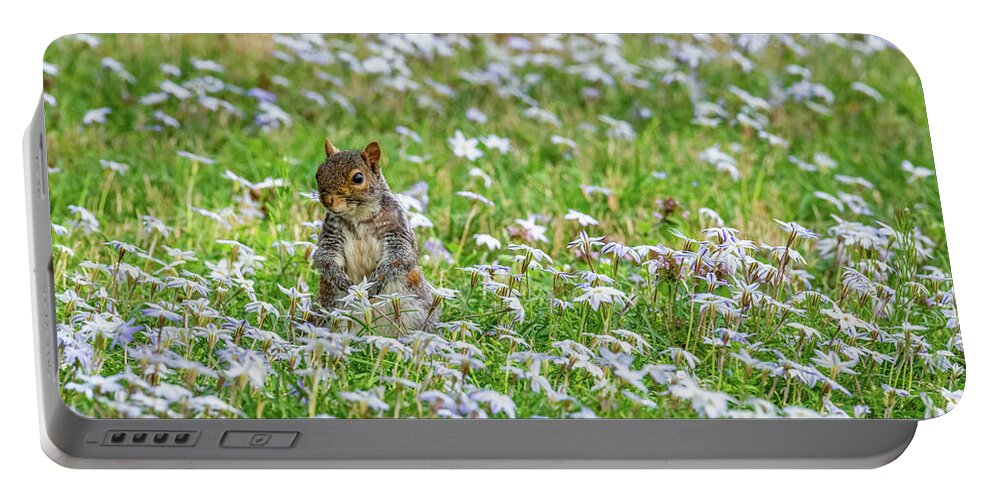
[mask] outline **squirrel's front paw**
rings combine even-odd
[[[343,293],[349,291],[347,290],[355,284],[339,269],[331,268],[328,273],[321,273],[322,279],[327,281],[333,285],[337,290]]]
[[[383,291],[385,282],[382,278],[378,278],[373,277],[369,282],[373,284],[369,289],[369,295],[372,296],[380,295]]]

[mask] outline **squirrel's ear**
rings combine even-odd
[[[325,151],[327,156],[329,157],[334,154],[339,152],[339,151],[333,144],[330,139],[331,138],[326,138],[325,145]]]
[[[379,144],[377,142],[373,141],[366,146],[362,153],[362,155],[375,173],[379,174],[381,152]]]

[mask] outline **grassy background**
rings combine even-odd
[[[511,266],[512,253],[459,245],[472,203],[453,193],[474,190],[495,202],[470,221],[471,233],[491,233],[507,243],[506,227],[532,213],[549,216],[549,243],[541,245],[561,266],[582,266],[566,247],[579,228],[561,217],[571,208],[594,216],[601,222],[590,233],[626,243],[680,245],[669,228],[695,237],[702,228],[697,209],[711,207],[748,239],[781,245],[786,238],[771,218],[796,221],[823,235],[835,210],[812,193],[859,192],[834,180],[836,174],[864,177],[876,186],[860,193],[871,205],[875,216],[841,215],[845,219],[917,226],[937,244],[933,265],[949,271],[935,177],[910,185],[900,167],[902,160],[933,167],[921,86],[911,64],[895,49],[865,55],[837,46],[806,41],[809,53],[801,57],[777,43],[752,58],[759,68],[746,74],[731,60],[719,59],[698,68],[703,98],[737,110],[739,100],[725,89],[733,84],[757,96],[768,96],[774,84],[799,80],[785,72],[790,64],[801,64],[836,95],[831,116],[818,115],[800,102],[788,101],[768,112],[769,130],[790,140],[789,148],[772,147],[749,128],[725,125],[710,129],[692,124],[694,108],[688,86],[660,84],[661,74],[645,68],[639,75],[653,84],[644,91],[622,83],[601,87],[600,99],[587,99],[581,91],[590,84],[559,68],[534,66],[514,71],[541,75],[528,94],[561,119],[561,129],[523,117],[521,101],[499,95],[497,87],[468,84],[460,75],[463,70],[483,68],[488,54],[483,39],[473,39],[449,58],[405,58],[419,89],[403,92],[384,88],[380,76],[354,72],[341,60],[325,66],[299,61],[288,63],[271,56],[278,47],[269,36],[105,36],[96,48],[67,37],[52,44],[45,57],[59,72],[46,78],[46,89],[58,102],[47,109],[49,155],[53,222],[72,221],[68,205],[84,206],[100,218],[101,233],[55,238],[76,252],[65,260],[70,274],[84,259],[112,265],[117,253],[101,243],[115,238],[149,249],[153,238],[142,230],[141,215],[152,214],[175,229],[169,240],[156,243],[195,251],[200,259],[184,268],[204,274],[204,262],[228,256],[231,248],[215,243],[221,238],[240,240],[268,259],[253,278],[258,296],[285,311],[289,300],[276,289],[302,280],[316,289],[317,276],[304,255],[286,256],[271,246],[277,240],[307,240],[312,233],[300,223],[322,219],[322,208],[296,193],[311,191],[325,135],[342,148],[358,149],[375,139],[384,149],[384,171],[394,191],[404,191],[422,179],[429,184],[427,212],[435,227],[417,230],[420,241],[436,237],[459,259],[455,266],[436,259],[425,263],[426,275],[436,285],[460,290],[461,298],[446,305],[443,319],[452,320],[493,310],[492,298],[469,288],[469,277],[455,267],[492,261]],[[218,94],[245,111],[243,118],[174,99],[155,107],[138,104],[140,97],[156,91],[164,77],[158,65],[169,62],[183,69],[176,82],[211,73],[193,69],[191,58],[215,60],[226,68],[215,77],[244,89],[257,87],[276,93],[278,105],[293,117],[293,125],[263,132],[251,123],[255,99],[227,91]],[[723,375],[710,365],[718,355],[705,345],[695,353],[705,361],[694,372],[705,385],[742,396],[768,397],[774,404],[821,408],[819,386],[784,395],[758,373],[747,375],[733,362]],[[509,347],[494,336],[481,335],[473,340],[486,354],[487,370],[473,370],[467,383],[512,394],[520,415],[564,416],[577,406],[553,403],[500,373]],[[565,337],[578,339],[579,313],[566,314],[553,332],[547,304],[550,277],[533,272],[525,306],[527,319],[515,329],[538,351],[554,351],[550,343]],[[243,392],[233,404],[250,416],[279,417],[306,416],[307,404],[294,389],[294,375],[276,362],[264,390]],[[255,182],[267,177],[284,178],[289,185],[260,194],[266,218],[226,229],[187,210],[191,206],[215,210],[236,205],[242,189],[221,175],[226,169]],[[658,409],[642,408],[616,394],[605,403],[586,380],[572,383],[569,393],[603,416],[683,417],[696,415],[689,406],[656,390]],[[379,386],[374,352],[357,348],[347,365],[348,380],[328,382],[316,412],[341,416],[357,414],[336,392]],[[682,326],[658,319],[644,302],[615,323],[650,338],[656,352],[638,362],[671,362],[657,352],[683,342]],[[860,366],[861,395],[833,397],[833,402],[849,412],[855,404],[867,404],[878,418],[886,404],[879,384],[894,381],[887,367]],[[511,139],[512,151],[503,157],[490,150],[475,163],[453,156],[446,140],[458,130],[469,136],[499,135]],[[697,156],[715,143],[727,152],[731,143],[739,143],[740,182],[717,172]],[[816,289],[837,293],[837,263],[817,258],[811,246],[802,247]],[[913,314],[932,345],[943,346],[953,334],[938,311],[921,309]],[[920,365],[906,387],[938,396],[939,387],[960,388],[965,379],[926,373]],[[644,36],[625,37],[622,53],[631,62],[667,55],[667,49]],[[603,135],[599,115],[630,121],[638,134],[632,142],[612,140]],[[837,169],[805,173],[787,160],[792,155],[808,162],[819,151],[838,161]],[[339,36],[334,41],[363,60],[377,54],[365,37]],[[356,109],[353,113],[332,101],[322,108],[299,94],[303,90],[344,95]],[[386,402],[401,401],[402,414],[425,414],[413,395],[387,386]],[[69,390],[69,402],[84,413],[113,415],[113,411]],[[898,402],[892,416],[921,417],[924,405],[915,397]],[[182,123],[181,127],[153,130],[152,109],[162,109]],[[106,55],[117,59],[136,79],[126,83],[100,64]],[[85,112],[105,105],[113,109],[105,124],[83,126]],[[653,217],[657,199],[678,201],[679,210],[664,222]],[[575,139],[579,148],[571,158],[550,142],[553,134]],[[101,158],[130,164],[128,174],[111,176],[98,165]],[[117,304],[121,317],[136,318],[145,301],[135,299]],[[109,353],[102,373],[116,373],[125,359],[119,347]],[[853,81],[865,82],[884,95],[880,103],[850,88]],[[213,157],[214,165],[198,165],[176,154],[177,149]],[[425,85],[425,77],[453,86],[455,96],[444,97]],[[580,184],[610,187],[614,197],[584,196]],[[208,365],[218,361],[201,344],[192,349],[195,359]],[[467,174],[477,166],[493,177],[491,189]],[[471,123],[464,115],[473,106],[489,116],[486,124]],[[424,140],[421,145],[395,132],[400,124],[417,132]],[[283,336],[290,325],[286,316],[265,326]],[[240,299],[229,304],[229,314],[251,318]],[[765,345],[789,349],[788,340],[765,335]],[[419,105],[419,96],[429,96],[441,105],[436,111]],[[680,318],[688,315],[688,300],[672,304]],[[340,86],[319,78],[319,70],[343,80]],[[478,320],[484,331],[496,324],[497,315]],[[731,49],[726,39],[710,42],[720,53]],[[213,381],[197,380],[195,392],[207,391]],[[428,157],[423,165],[403,160],[405,155]],[[618,277],[641,271],[625,262]],[[885,329],[901,323],[893,318],[879,321]],[[57,277],[59,289],[68,287],[65,274]],[[652,117],[639,117],[638,108],[651,109]],[[811,319],[827,331],[827,318]],[[813,345],[796,353],[809,358]]]

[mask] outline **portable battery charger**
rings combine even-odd
[[[962,397],[965,365],[921,84],[908,59],[880,37],[858,35],[69,35],[54,41],[44,56],[44,94],[24,140],[33,301],[43,448],[60,465],[81,467],[876,467],[897,458],[911,441],[918,421],[944,414]]]

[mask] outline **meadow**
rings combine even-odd
[[[504,36],[72,35],[55,41],[45,55],[44,77],[62,395],[81,414],[101,417],[294,418],[298,417],[689,418],[803,417],[928,418],[949,411],[963,394],[965,368],[922,90],[909,60],[882,39],[859,36]],[[372,304],[394,298],[362,295],[328,312],[316,303],[318,275],[310,260],[325,211],[312,194],[326,136],[342,149],[360,149],[374,139],[383,147],[383,174],[405,204],[420,245],[422,270],[435,288],[441,321],[434,329],[387,335],[362,327]]]

